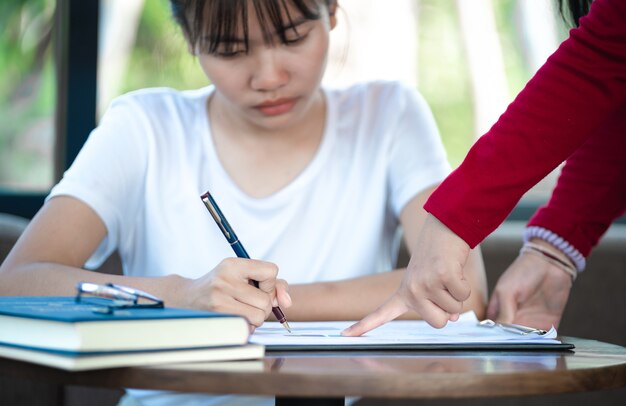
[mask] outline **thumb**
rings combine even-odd
[[[277,302],[276,304],[282,306],[280,307],[289,308],[292,304],[292,300],[288,292],[288,286],[286,281],[279,279],[276,285],[276,296]]]
[[[499,297],[497,293],[494,293],[489,301],[487,309],[487,318],[492,319],[490,320],[495,320],[498,316],[500,306],[499,303]]]
[[[488,309],[489,318],[505,323],[513,323],[517,310],[517,302],[514,295],[498,294],[494,294],[493,300],[495,300],[493,307],[495,308],[490,312],[492,305],[490,301],[490,309]]]

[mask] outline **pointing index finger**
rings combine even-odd
[[[341,332],[341,336],[360,336],[396,318],[405,313],[406,313],[407,309],[401,298],[395,293],[391,298],[373,312],[368,315],[364,318]]]

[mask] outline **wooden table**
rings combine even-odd
[[[181,369],[164,366],[123,368],[80,372],[68,372],[6,359],[0,359],[0,374],[30,380],[86,386],[117,388],[127,387],[210,393],[254,394],[276,396],[278,404],[343,404],[344,396],[355,396],[377,398],[459,398],[549,394],[600,390],[626,387],[626,348],[597,341],[564,337],[563,341],[576,345],[575,351],[512,351],[360,352],[300,352],[268,353],[264,359],[255,362],[228,364],[241,369],[225,367],[203,369],[199,366]]]

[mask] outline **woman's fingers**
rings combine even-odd
[[[288,292],[288,285],[286,281],[282,279],[278,279],[276,283],[276,301],[278,302],[275,304],[281,307],[288,308],[292,306],[292,300]]]
[[[376,310],[361,320],[341,332],[341,335],[346,336],[359,336],[378,327],[383,324],[396,318],[405,313],[407,309],[402,298],[396,293],[388,300]]]

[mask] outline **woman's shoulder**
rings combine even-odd
[[[124,106],[128,107],[132,106],[136,109],[161,113],[165,110],[174,109],[181,107],[188,107],[204,101],[212,91],[212,87],[209,86],[198,89],[190,90],[179,90],[167,87],[163,87],[145,88],[128,92],[114,99],[111,103],[110,108]]]
[[[421,110],[427,109],[427,105],[417,90],[413,87],[400,81],[378,80],[357,83],[344,87],[326,88],[326,93],[331,107],[337,111],[340,116],[353,112],[370,115],[370,119],[383,116],[387,119],[403,115],[408,109],[414,113],[416,109]]]
[[[356,83],[341,87],[333,87],[329,86],[326,88],[328,93],[337,98],[342,99],[346,99],[355,98],[360,99],[367,98],[376,99],[386,95],[401,96],[404,94],[416,93],[416,89],[400,81],[394,80],[370,80]]]

